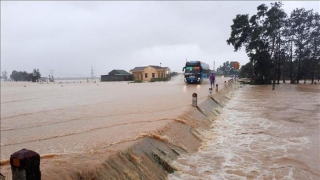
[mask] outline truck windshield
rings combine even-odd
[[[196,66],[187,66],[185,69],[185,73],[200,73],[200,68]]]

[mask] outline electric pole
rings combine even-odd
[[[49,69],[50,73],[49,77],[51,74],[51,78],[50,76],[49,80],[51,82],[55,81],[54,80],[53,73],[54,75],[54,69]]]
[[[91,77],[92,81],[94,77],[94,73],[93,66],[91,66]]]
[[[213,71],[215,71],[215,60],[213,63]]]

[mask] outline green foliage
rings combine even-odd
[[[253,76],[252,77],[253,71],[253,66],[251,62],[248,62],[248,63],[240,68],[239,78],[252,78]]]
[[[2,74],[1,79],[4,79],[2,80],[7,81],[8,80],[7,71],[2,71]]]
[[[135,80],[131,83],[142,83],[144,81],[140,80]]]
[[[41,77],[41,73],[40,75],[39,69],[35,69],[34,68],[33,73],[28,73],[25,71],[18,71],[14,70],[10,76],[11,79],[15,81],[28,81],[37,82]]]
[[[229,76],[233,75],[238,74],[238,72],[235,68],[234,70],[233,63],[231,63],[228,61],[227,61],[223,63],[223,65],[217,68],[217,73],[215,74],[220,75]]]
[[[34,69],[32,75],[31,76],[32,82],[34,82],[38,81],[41,77],[41,75],[39,69]]]
[[[25,71],[19,71],[13,70],[12,74],[10,76],[11,79],[15,81],[30,81],[29,77],[30,78],[29,74]]]
[[[290,77],[292,83],[295,81],[299,82],[300,77],[310,78],[313,80],[319,70],[316,65],[319,61],[319,49],[320,35],[319,14],[312,11],[308,11],[303,8],[293,10],[289,18],[282,8],[283,4],[280,2],[271,3],[270,8],[264,4],[257,6],[257,13],[249,18],[249,14],[236,15],[231,26],[231,33],[229,39],[227,39],[227,44],[232,45],[237,52],[241,47],[245,47],[245,50],[252,64],[252,77],[255,83],[260,84],[269,83],[277,77],[279,83],[281,74],[285,83],[285,77]]]
[[[163,81],[167,81],[170,79],[166,77],[164,78],[151,78],[150,82]]]

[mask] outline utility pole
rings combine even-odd
[[[214,60],[213,67],[213,71],[215,71],[215,62]]]
[[[50,79],[49,80],[50,82],[53,82],[54,80],[53,74],[54,74],[54,69],[49,69],[50,73],[49,74],[51,74],[49,75],[50,76]],[[51,75],[51,76],[50,75]]]
[[[91,66],[91,77],[92,81],[94,77],[94,73],[93,66]]]

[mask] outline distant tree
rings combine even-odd
[[[52,77],[50,74],[49,76],[49,80],[50,82],[54,82],[54,78],[52,74]]]
[[[9,80],[8,79],[7,71],[2,71],[2,79],[5,81]]]
[[[38,81],[41,77],[41,75],[39,71],[39,69],[34,69],[33,73],[28,73],[25,71],[19,71],[13,70],[12,74],[10,76],[11,79],[15,81],[30,81],[34,82]]]
[[[223,63],[223,65],[217,68],[217,75],[221,75],[228,76],[238,74],[237,70],[234,69],[233,65],[234,64],[229,62],[229,61],[227,61]]]
[[[241,65],[239,76],[241,78],[252,78],[253,76],[253,66],[251,62],[248,62],[246,65],[242,66]]]
[[[224,62],[222,66],[220,66],[217,68],[217,72],[220,72],[221,75],[228,76],[230,73],[229,74],[230,70],[230,65],[229,61],[225,61],[227,62]]]
[[[24,72],[20,71],[13,70],[12,74],[10,76],[11,79],[15,81],[27,81],[29,76],[29,74],[27,72],[23,71]]]
[[[41,75],[39,69],[34,69],[32,75],[32,82],[37,82],[41,77]]]

